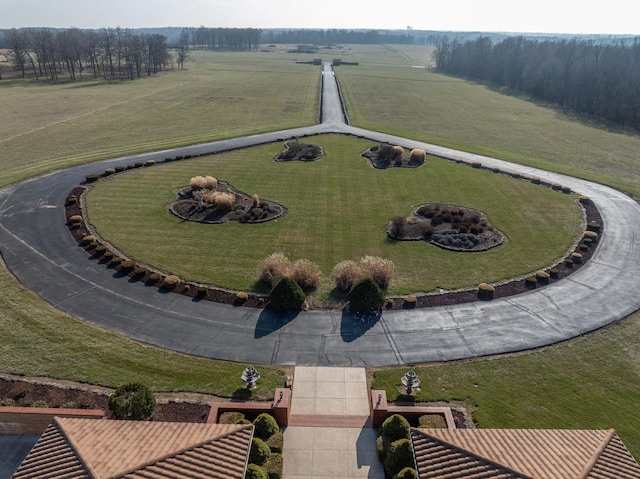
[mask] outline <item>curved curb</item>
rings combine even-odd
[[[53,173],[0,190],[0,249],[9,268],[20,281],[54,306],[78,318],[125,335],[132,339],[183,352],[212,358],[263,364],[329,365],[341,366],[377,366],[445,361],[526,350],[563,341],[599,328],[625,317],[640,308],[640,249],[635,247],[640,235],[640,206],[626,195],[606,186],[538,169],[349,126],[332,121],[320,125],[265,134],[84,165]],[[435,155],[515,172],[568,186],[575,192],[592,198],[601,213],[606,231],[590,261],[569,277],[541,289],[502,299],[433,308],[384,312],[380,318],[368,323],[357,322],[350,314],[331,311],[305,312],[289,316],[267,311],[209,302],[198,302],[178,294],[166,294],[121,277],[88,258],[85,251],[78,247],[65,225],[64,204],[67,193],[83,180],[86,174],[127,162],[144,161],[168,154],[199,155],[252,146],[282,139],[323,133],[340,133],[363,137],[373,141],[385,141],[411,148],[421,148]]]

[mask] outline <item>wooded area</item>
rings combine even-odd
[[[10,60],[22,78],[31,77],[55,80],[62,76],[76,80],[86,76],[94,78],[127,78],[132,80],[141,76],[155,74],[170,65],[172,59],[164,36],[157,34],[137,34],[128,29],[108,28],[97,31],[73,28],[65,30],[31,29],[11,29],[5,34]]]
[[[434,57],[438,70],[444,73],[486,81],[498,86],[505,87],[525,93],[536,99],[552,102],[577,112],[596,116],[632,128],[640,128],[640,41],[636,39],[630,43],[598,43],[591,41],[575,39],[556,42],[531,40],[520,36],[507,38],[495,45],[487,36],[464,42],[450,41],[444,36],[437,42]]]

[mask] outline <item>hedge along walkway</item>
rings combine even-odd
[[[325,67],[322,118],[320,125],[111,160],[61,171],[0,190],[0,249],[9,268],[21,282],[59,309],[96,325],[127,335],[132,339],[191,354],[220,359],[261,364],[378,366],[460,359],[530,349],[569,339],[617,321],[640,308],[640,250],[634,246],[640,235],[640,205],[618,191],[602,185],[541,170],[345,125],[333,75]],[[408,148],[423,148],[430,154],[538,177],[549,183],[558,183],[594,200],[603,218],[605,231],[590,262],[565,280],[520,295],[497,300],[426,309],[384,312],[378,320],[360,324],[350,314],[333,311],[303,312],[294,317],[262,310],[228,306],[165,293],[140,284],[134,284],[87,257],[86,252],[77,246],[66,228],[63,205],[67,194],[89,174],[120,165],[177,155],[199,155],[321,133],[341,133],[361,136],[376,142],[386,141]]]

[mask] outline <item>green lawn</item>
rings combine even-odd
[[[554,263],[565,255],[580,232],[580,213],[574,197],[523,181],[439,159],[432,159],[420,168],[373,169],[360,153],[376,143],[346,136],[330,135],[306,140],[323,146],[328,155],[318,162],[273,162],[282,145],[276,144],[135,170],[102,181],[95,185],[87,196],[88,218],[100,235],[133,259],[190,280],[236,289],[254,289],[258,263],[273,252],[283,252],[292,260],[306,258],[317,263],[326,277],[319,296],[325,300],[331,287],[331,269],[341,261],[371,255],[392,259],[399,274],[389,292],[397,294],[474,286],[481,282],[496,282],[530,273]],[[394,216],[408,216],[419,204],[438,203],[475,208],[485,212],[492,224],[507,236],[508,244],[482,253],[466,253],[446,251],[423,242],[390,242],[382,230]],[[211,175],[245,192],[278,202],[288,209],[288,214],[279,220],[256,225],[233,222],[222,225],[210,225],[183,221],[167,213],[165,206],[175,200],[174,190],[189,184],[190,177]]]
[[[607,184],[640,197],[640,163],[637,159],[637,153],[640,149],[640,136],[617,128],[585,123],[556,109],[537,105],[524,99],[503,94],[484,86],[411,66],[424,64],[431,47],[410,47],[396,46],[398,58],[404,58],[404,65],[394,65],[386,63],[363,63],[358,66],[343,66],[336,69],[351,120],[354,125],[407,137],[560,172]],[[380,58],[386,58],[387,52]]]
[[[134,152],[313,123],[316,116],[318,67],[292,64],[290,54],[211,54],[198,51],[185,72],[173,72],[139,82],[63,84],[0,82],[0,103],[5,121],[0,123],[0,186],[58,168]],[[341,57],[362,63],[357,67],[344,66],[337,69],[353,122],[372,128],[571,173],[638,193],[640,167],[635,157],[640,145],[640,136],[584,124],[558,112],[463,81],[410,67],[428,62],[428,47],[384,46],[352,47]],[[640,456],[639,398],[640,314],[636,313],[620,324],[558,347],[511,357],[442,364],[416,369],[422,380],[424,399],[465,399],[476,407],[475,416],[481,427],[554,427],[615,428],[636,456]],[[113,386],[132,379],[145,382],[160,390],[192,390],[229,395],[236,389],[243,365],[199,359],[156,350],[83,324],[57,311],[19,285],[8,272],[0,268],[0,367],[3,372],[63,378]],[[378,376],[375,386],[386,388],[391,398],[398,379],[408,368],[399,368]],[[280,372],[261,366],[262,378],[281,378]],[[256,85],[269,78],[268,96]],[[394,198],[380,197],[373,205],[378,208]],[[406,182],[396,184],[395,192],[404,194]],[[268,198],[272,191],[258,192]]]
[[[239,136],[312,124],[316,123],[320,80],[319,67],[295,64],[281,55],[261,56],[254,53],[218,54],[197,51],[185,70],[168,72],[140,80],[115,82],[87,81],[72,83],[51,83],[43,81],[0,81],[0,102],[4,119],[0,124],[0,186],[52,170],[92,161]]]

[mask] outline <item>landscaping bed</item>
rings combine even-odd
[[[96,260],[117,271],[142,283],[155,285],[160,288],[170,289],[174,292],[188,296],[198,300],[206,300],[239,306],[262,308],[268,304],[268,296],[255,293],[232,291],[213,287],[182,283],[169,288],[163,283],[166,277],[162,275],[157,280],[153,270],[145,268],[144,274],[136,274],[136,269],[124,269],[121,262],[112,263],[112,256],[106,256],[97,248],[102,245],[98,241],[82,245]],[[441,291],[412,295],[416,298],[400,297],[393,297],[385,304],[385,309],[390,310],[443,306],[475,301],[479,300],[477,288],[455,291]],[[550,283],[566,277],[586,263],[594,253],[596,246],[594,241],[584,249],[584,243],[577,243],[568,257],[574,252],[581,255],[581,261],[567,263],[563,261],[546,270],[552,272],[546,282]],[[544,282],[532,282],[525,277],[495,285],[494,299],[519,294],[533,288],[544,287]],[[66,209],[66,216],[68,223],[73,216],[82,216],[81,199],[86,188],[77,187],[69,193]],[[596,207],[590,200],[582,202],[588,225],[602,225],[602,219]],[[69,222],[71,233],[79,243],[90,233],[82,221],[76,228]]]
[[[111,391],[94,387],[84,389],[72,384],[56,384],[14,379],[0,378],[0,406],[93,409],[108,409],[108,396]],[[153,420],[171,422],[194,422],[205,423],[209,414],[210,406],[205,404],[171,401],[157,401],[157,403]]]

